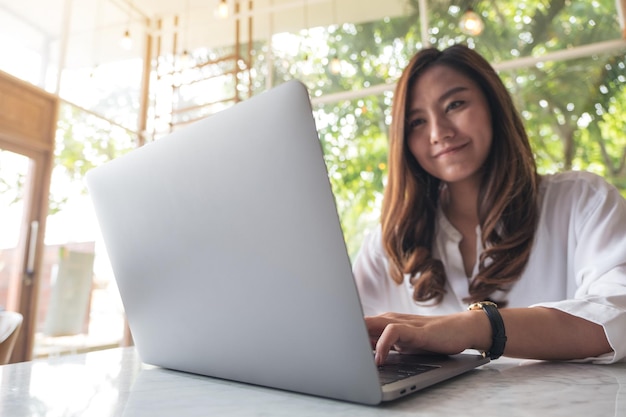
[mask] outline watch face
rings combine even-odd
[[[468,306],[468,310],[472,310],[483,309],[486,307],[484,306],[493,306],[497,308],[497,304],[493,302],[489,301],[484,301],[480,302],[477,302],[473,303]]]

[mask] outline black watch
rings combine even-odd
[[[496,304],[489,301],[483,301],[470,304],[467,310],[475,310],[482,309],[486,314],[490,322],[492,329],[492,344],[490,348],[487,352],[483,352],[483,356],[487,356],[493,360],[498,358],[503,354],[507,340],[504,323]]]

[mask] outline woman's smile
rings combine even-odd
[[[469,145],[469,142],[468,142],[457,145],[448,146],[437,152],[434,156],[434,158],[442,158],[456,155],[464,149]]]

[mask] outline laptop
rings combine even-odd
[[[460,374],[488,362],[481,355],[429,356],[392,355],[390,362],[413,361],[412,370],[400,371],[409,378],[382,385],[371,347],[307,91],[300,81],[290,81],[177,131],[90,171],[86,180],[138,354],[144,363],[181,371],[364,404],[376,404],[406,395]]]

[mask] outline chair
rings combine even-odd
[[[59,250],[59,260],[58,267],[52,274],[52,288],[42,333],[43,339],[38,345],[36,355],[56,356],[68,353],[76,353],[87,346],[87,338],[93,278],[94,253],[75,251],[62,246]]]
[[[63,247],[59,251],[59,264],[58,269],[53,279],[52,293],[51,293],[43,331],[44,335],[49,337],[72,336],[86,333],[86,326],[89,310],[93,278],[94,253],[73,251]]]
[[[23,316],[19,313],[10,311],[0,311],[0,366],[9,363],[23,320]]]

